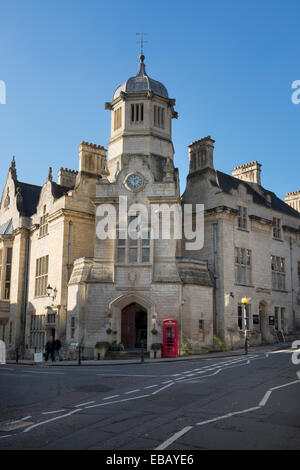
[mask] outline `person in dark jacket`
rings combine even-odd
[[[55,361],[54,352],[54,340],[52,336],[51,336],[46,344],[45,348],[46,352],[45,356],[45,360],[47,363],[49,355],[51,356],[52,363],[53,362]]]
[[[58,355],[59,360],[62,361],[61,348],[62,344],[61,346],[61,341],[57,338],[54,342],[54,361]]]

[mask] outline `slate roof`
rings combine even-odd
[[[0,235],[11,235],[13,232],[13,223],[12,219],[10,219],[0,226]]]
[[[22,215],[30,217],[36,212],[37,205],[39,200],[41,190],[41,186],[38,186],[22,182],[18,182],[16,186],[20,188],[20,192],[22,197],[22,201],[18,204],[18,208]]]
[[[22,197],[18,202],[17,198],[17,205],[18,209],[23,216],[31,217],[36,212],[42,187],[26,183],[21,182],[17,182],[17,188],[20,187],[20,193]],[[59,185],[52,181],[52,193],[54,198],[58,199],[63,196],[66,195],[70,188],[63,186]]]
[[[270,208],[276,211],[281,212],[294,217],[300,218],[300,213],[276,196],[276,194],[270,191],[263,188],[262,189],[266,197],[263,197],[259,192],[255,190],[253,186],[245,181],[239,179],[227,174],[220,171],[216,170],[216,186],[220,187],[221,190],[229,194],[232,189],[237,190],[239,185],[242,184],[246,187],[248,194],[252,195],[254,203]],[[268,201],[267,196],[270,196]]]

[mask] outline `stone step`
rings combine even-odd
[[[136,351],[131,351],[133,350],[127,351],[108,351],[106,357],[106,359],[125,359],[123,360],[130,359],[140,359],[141,357],[141,350],[137,349]],[[144,358],[149,358],[150,354],[146,351],[144,351]]]

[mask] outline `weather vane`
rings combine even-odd
[[[145,42],[144,37],[147,33],[142,33],[144,32],[138,33],[140,32],[136,33],[137,36],[141,36],[141,39],[138,41],[136,42],[141,44],[141,55],[143,55],[144,42],[145,43],[149,42],[147,41],[146,40]]]

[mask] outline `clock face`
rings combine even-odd
[[[142,176],[136,173],[133,173],[129,175],[126,180],[126,185],[127,185],[129,189],[134,190],[140,189],[141,188],[143,184],[143,180]]]

